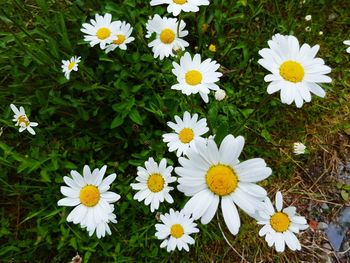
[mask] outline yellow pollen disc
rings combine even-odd
[[[182,129],[179,133],[179,138],[181,142],[185,144],[190,142],[192,141],[194,137],[194,133],[192,129],[188,128],[186,128]]]
[[[156,193],[162,191],[164,187],[165,182],[163,176],[161,174],[155,173],[156,174],[151,174],[148,179],[147,184],[148,187],[151,192]]]
[[[30,123],[28,119],[25,115],[20,115],[22,116],[19,116],[17,120],[18,124],[24,124],[25,128],[26,127],[30,125]]]
[[[209,189],[214,193],[220,196],[225,196],[233,192],[236,188],[238,184],[238,178],[233,169],[230,167],[226,165],[218,164],[219,165],[214,165],[210,167],[206,175],[206,182]]]
[[[273,229],[277,232],[282,232],[286,231],[289,227],[290,223],[290,219],[289,218],[285,213],[281,212],[276,212],[270,219],[270,224]]]
[[[184,227],[183,229],[182,225],[178,224],[174,224],[173,226],[172,224],[171,230],[170,232],[172,237],[177,238],[181,238],[184,234]]]
[[[202,73],[196,70],[189,70],[185,75],[185,79],[187,83],[188,84],[193,86],[196,85],[201,84],[202,80]]]
[[[121,35],[117,35],[117,38],[119,39],[114,40],[113,43],[117,45],[119,45],[123,43],[124,43],[125,39],[125,36],[120,34]]]
[[[162,43],[167,44],[171,44],[175,39],[175,35],[174,31],[168,28],[167,28],[163,30],[160,35],[160,39]]]
[[[73,66],[74,68],[75,62],[70,62],[68,66],[68,70],[72,70]]]
[[[99,29],[98,30],[96,34],[97,37],[101,40],[103,40],[109,37],[111,33],[111,32],[108,28],[104,27],[103,27]]]
[[[92,185],[87,185],[80,190],[80,202],[84,205],[88,207],[92,207],[96,205],[99,202],[100,198],[100,192],[98,188],[96,186]]]
[[[289,60],[285,62],[280,66],[279,71],[280,75],[286,80],[295,83],[297,83],[303,80],[304,76],[304,69],[302,65],[295,61]]]
[[[177,4],[182,5],[188,2],[186,1],[188,0],[173,0],[173,2]]]

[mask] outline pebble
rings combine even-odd
[[[324,202],[321,206],[322,209],[325,210],[329,210],[329,206],[325,203]]]

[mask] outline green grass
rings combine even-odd
[[[302,166],[308,160],[291,156],[291,144],[296,141],[310,141],[309,146],[314,153],[320,147],[309,138],[336,133],[349,128],[337,113],[348,114],[350,79],[349,67],[350,57],[342,41],[350,38],[348,4],[347,0],[307,1],[302,5],[296,0],[271,0],[241,1],[212,0],[210,6],[201,8],[199,13],[187,13],[182,16],[190,33],[186,39],[190,44],[189,51],[218,61],[224,74],[220,82],[220,87],[226,90],[228,97],[224,102],[216,102],[212,96],[206,106],[198,96],[187,97],[169,88],[176,80],[172,73],[171,59],[160,61],[154,59],[145,39],[145,24],[149,16],[155,14],[166,15],[166,8],[162,6],[151,8],[146,0],[106,1],[89,0],[85,1],[5,0],[0,3],[0,76],[0,126],[4,128],[0,140],[0,179],[1,199],[0,258],[6,262],[68,262],[77,252],[84,257],[84,262],[229,262],[239,258],[224,241],[216,219],[206,226],[199,225],[201,232],[195,236],[196,242],[190,253],[176,252],[170,254],[159,248],[160,241],[155,238],[155,214],[142,204],[132,199],[134,192],[129,186],[136,176],[136,168],[151,156],[158,160],[165,156],[177,166],[176,154],[167,152],[166,144],[161,143],[162,134],[170,131],[165,123],[186,110],[207,118],[211,134],[215,134],[218,143],[227,134],[242,135],[247,139],[242,158],[263,157],[274,172],[264,185],[272,197],[283,181],[283,191],[292,187],[293,172],[297,166],[293,159]],[[253,115],[246,121],[247,117],[268,97],[263,79],[268,72],[258,65],[258,51],[267,46],[267,42],[275,33],[294,34],[301,43],[320,44],[321,48],[318,54],[333,69],[330,75],[334,80],[332,84],[324,86],[328,95],[324,100],[313,96],[312,101],[301,109],[281,103],[278,96],[273,96]],[[65,219],[71,209],[56,206],[62,196],[59,190],[65,176],[73,169],[82,170],[84,163],[96,168],[108,164],[108,173],[116,172],[118,176],[111,189],[123,196],[116,206],[118,223],[112,226],[113,234],[101,240],[90,238],[79,226],[67,223]],[[106,55],[98,47],[90,48],[80,31],[81,25],[98,13],[111,12],[113,19],[127,20],[134,28],[133,36],[137,39],[124,51],[118,50]],[[241,212],[243,224],[237,237],[230,236],[221,218],[221,224],[233,246],[250,262],[297,262],[310,259],[308,252],[277,254],[257,235],[258,226]],[[10,103],[24,106],[31,120],[39,123],[36,137],[26,132],[20,134],[12,122]],[[75,55],[83,56],[77,73],[73,72],[68,82],[60,69],[61,61]],[[181,193],[174,191],[175,203],[172,207],[180,210],[187,200]],[[171,205],[162,203],[159,212],[167,212]],[[218,47],[214,54],[207,49],[211,43]],[[309,134],[310,127],[323,133]],[[312,14],[312,21],[306,22],[303,17]],[[305,26],[311,26],[311,32],[305,32]],[[339,121],[326,121],[333,118]]]

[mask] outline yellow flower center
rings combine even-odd
[[[164,187],[165,182],[163,176],[161,174],[155,173],[156,174],[151,174],[148,179],[147,184],[148,187],[151,192],[156,193],[162,191]]]
[[[26,127],[30,125],[30,121],[28,119],[25,115],[22,115],[18,117],[17,121],[19,125],[24,126]]]
[[[186,1],[188,0],[173,0],[173,2],[177,4],[182,5],[188,2]]]
[[[298,62],[290,60],[287,61],[286,61],[280,66],[279,70],[280,74],[285,80],[295,83],[302,81],[304,77],[304,73],[305,74],[303,66]]]
[[[192,141],[194,137],[194,133],[192,129],[188,128],[186,128],[182,129],[179,133],[179,138],[181,142],[185,144],[190,142]]]
[[[171,236],[175,238],[181,238],[184,234],[184,227],[183,229],[182,225],[178,224],[173,224],[175,225],[172,225],[171,229],[170,233],[171,231]]]
[[[119,45],[123,43],[124,43],[125,39],[126,39],[125,36],[126,35],[119,34],[118,36],[117,34],[117,39],[113,41],[114,44]]]
[[[219,165],[214,165],[210,167],[206,175],[206,181],[207,185],[212,192],[220,196],[225,196],[233,192],[236,188],[238,184],[238,178],[233,169],[230,167],[226,165],[218,164]]]
[[[161,32],[160,37],[161,42],[163,42],[165,44],[171,44],[175,39],[175,35],[174,31],[168,28],[165,29]]]
[[[96,186],[92,185],[87,185],[80,190],[80,202],[84,205],[88,207],[92,207],[96,205],[99,202],[100,198],[100,192],[98,188]]]
[[[290,223],[290,219],[289,218],[285,213],[281,212],[278,212],[271,216],[270,221],[271,227],[277,232],[282,232],[286,231],[289,227]]]
[[[68,70],[72,70],[73,66],[74,68],[75,62],[70,62],[68,66]]]
[[[185,79],[187,83],[188,84],[194,86],[200,84],[202,81],[202,73],[196,70],[189,70],[185,75]]]
[[[99,39],[102,40],[103,40],[109,37],[111,33],[110,29],[109,29],[105,27],[100,27],[102,28],[99,28],[96,34]]]

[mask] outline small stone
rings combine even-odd
[[[317,226],[318,231],[319,230],[323,230],[328,228],[328,224],[324,222],[319,222]]]
[[[329,206],[325,203],[324,202],[321,206],[322,209],[325,210],[329,210]]]

